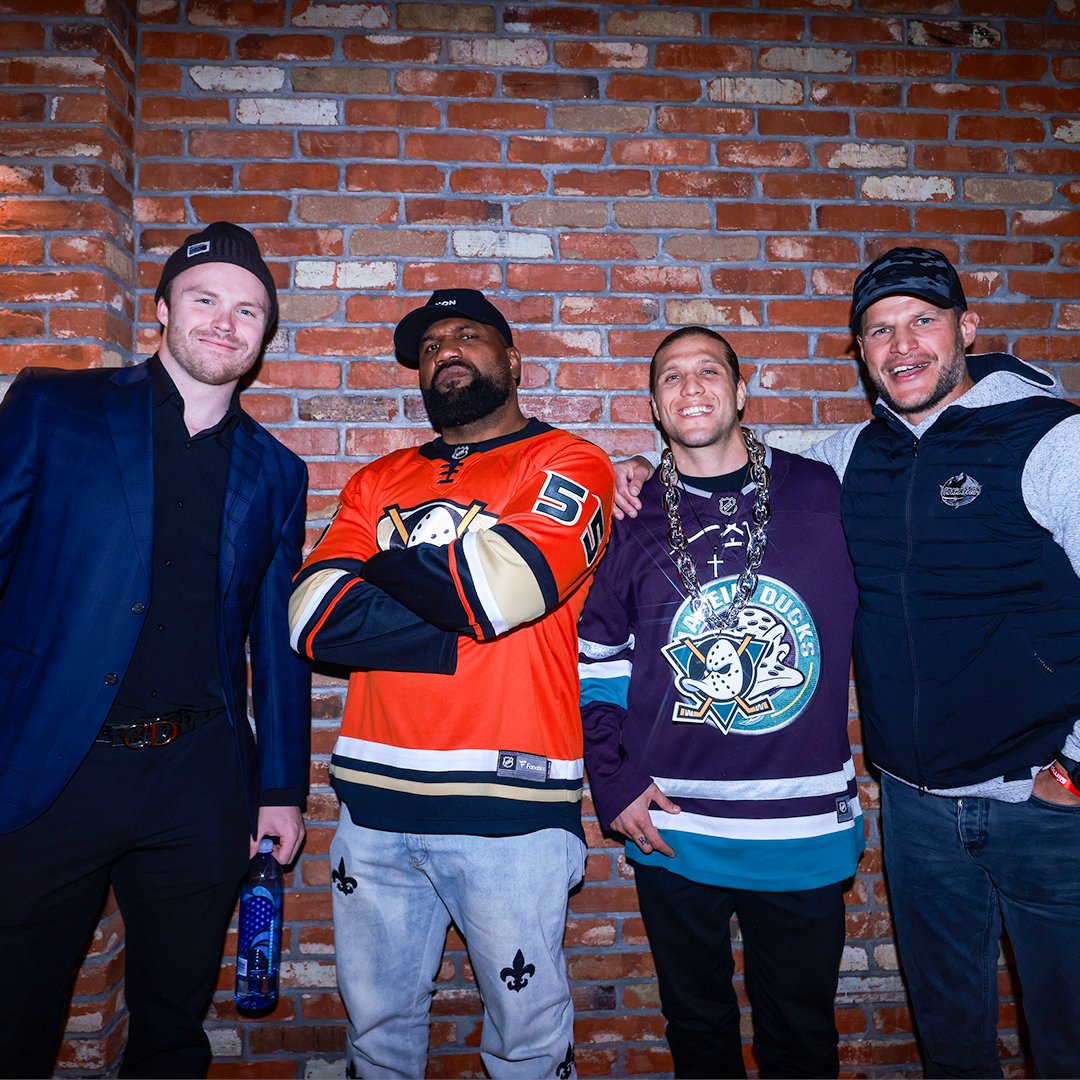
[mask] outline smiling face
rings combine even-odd
[[[516,385],[520,377],[520,354],[516,348],[507,346],[498,332],[491,326],[457,316],[435,322],[424,332],[419,344],[419,380],[425,406],[433,427],[443,432],[471,425],[499,411],[513,399],[513,409],[516,413]]]
[[[723,343],[702,335],[694,335],[681,338],[662,348],[656,358],[651,400],[653,414],[668,440],[680,468],[694,475],[708,475],[708,472],[694,472],[693,460],[703,460],[707,456],[694,451],[716,451],[726,456],[733,454],[741,459],[733,467],[746,458],[739,422],[739,413],[745,405],[746,388],[741,376],[736,380]]]
[[[857,338],[869,376],[884,403],[914,425],[957,399],[973,385],[966,363],[966,349],[974,340],[980,319],[974,312],[940,308],[920,298],[900,295],[881,299],[868,307],[862,317],[861,332]]]
[[[167,296],[158,301],[157,314],[166,331],[158,354],[171,375],[212,386],[234,383],[254,365],[262,348],[269,310],[269,296],[265,287],[254,274],[243,268],[229,263],[204,263],[190,268],[177,275],[168,286]]]

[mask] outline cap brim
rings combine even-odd
[[[870,306],[882,299],[894,296],[909,296],[924,300],[941,309],[950,309],[956,306],[956,301],[950,298],[942,297],[941,293],[924,290],[914,287],[886,287],[864,299],[859,309],[853,313],[849,322],[849,327],[855,334],[859,336],[861,319]]]

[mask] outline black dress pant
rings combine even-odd
[[[129,1014],[128,1040],[119,1075],[139,1077],[204,1077],[212,1055],[201,1024],[216,985],[224,936],[249,853],[249,831],[233,735],[224,714],[162,746],[135,750],[96,744],[59,797],[41,817],[16,832],[0,836],[0,865],[10,877],[0,892],[0,938],[3,942],[4,968],[0,984],[0,1076],[46,1077],[52,1074],[75,978],[111,883],[125,924],[125,996]]]
[[[734,971],[729,919],[736,913],[742,933],[746,988],[752,1006],[753,1046],[761,1077],[837,1077],[839,1068],[834,1003],[845,936],[844,882],[807,891],[769,892],[730,889],[694,882],[661,868],[634,864],[639,903],[657,970],[662,1009],[676,1078],[745,1078],[739,1005],[732,982]]]

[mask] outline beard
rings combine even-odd
[[[172,358],[194,379],[208,386],[221,386],[235,381],[250,371],[258,358],[262,348],[249,349],[242,340],[234,337],[218,338],[236,346],[236,352],[231,355],[213,355],[210,346],[202,344],[195,335],[171,322],[165,328],[165,340]]]
[[[508,370],[499,377],[491,375],[482,375],[473,367],[473,378],[464,385],[441,390],[437,386],[437,379],[431,386],[421,389],[423,401],[430,422],[435,431],[439,432],[464,426],[485,418],[506,403],[514,386]]]
[[[905,402],[898,402],[889,392],[884,380],[871,376],[880,400],[895,413],[902,416],[932,410],[949,396],[961,384],[967,372],[966,352],[962,337],[958,332],[954,354],[949,363],[939,364],[938,377],[933,388],[923,397]]]

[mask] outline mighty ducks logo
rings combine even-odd
[[[483,511],[486,505],[483,501],[474,501],[466,505],[449,500],[434,500],[409,509],[393,506],[387,507],[378,523],[376,532],[379,549],[384,550],[428,544],[436,546],[446,546],[470,531],[489,528],[498,522],[497,516]]]
[[[708,627],[688,599],[681,605],[669,633],[669,644],[661,649],[675,673],[675,687],[684,700],[675,703],[672,719],[677,722],[711,724],[725,734],[764,734],[792,723],[810,703],[819,678],[820,646],[817,628],[804,601],[793,589],[774,579],[762,576],[754,593],[730,629],[719,630]],[[723,610],[730,602],[738,579],[733,576],[703,585],[702,593],[716,612]]]

